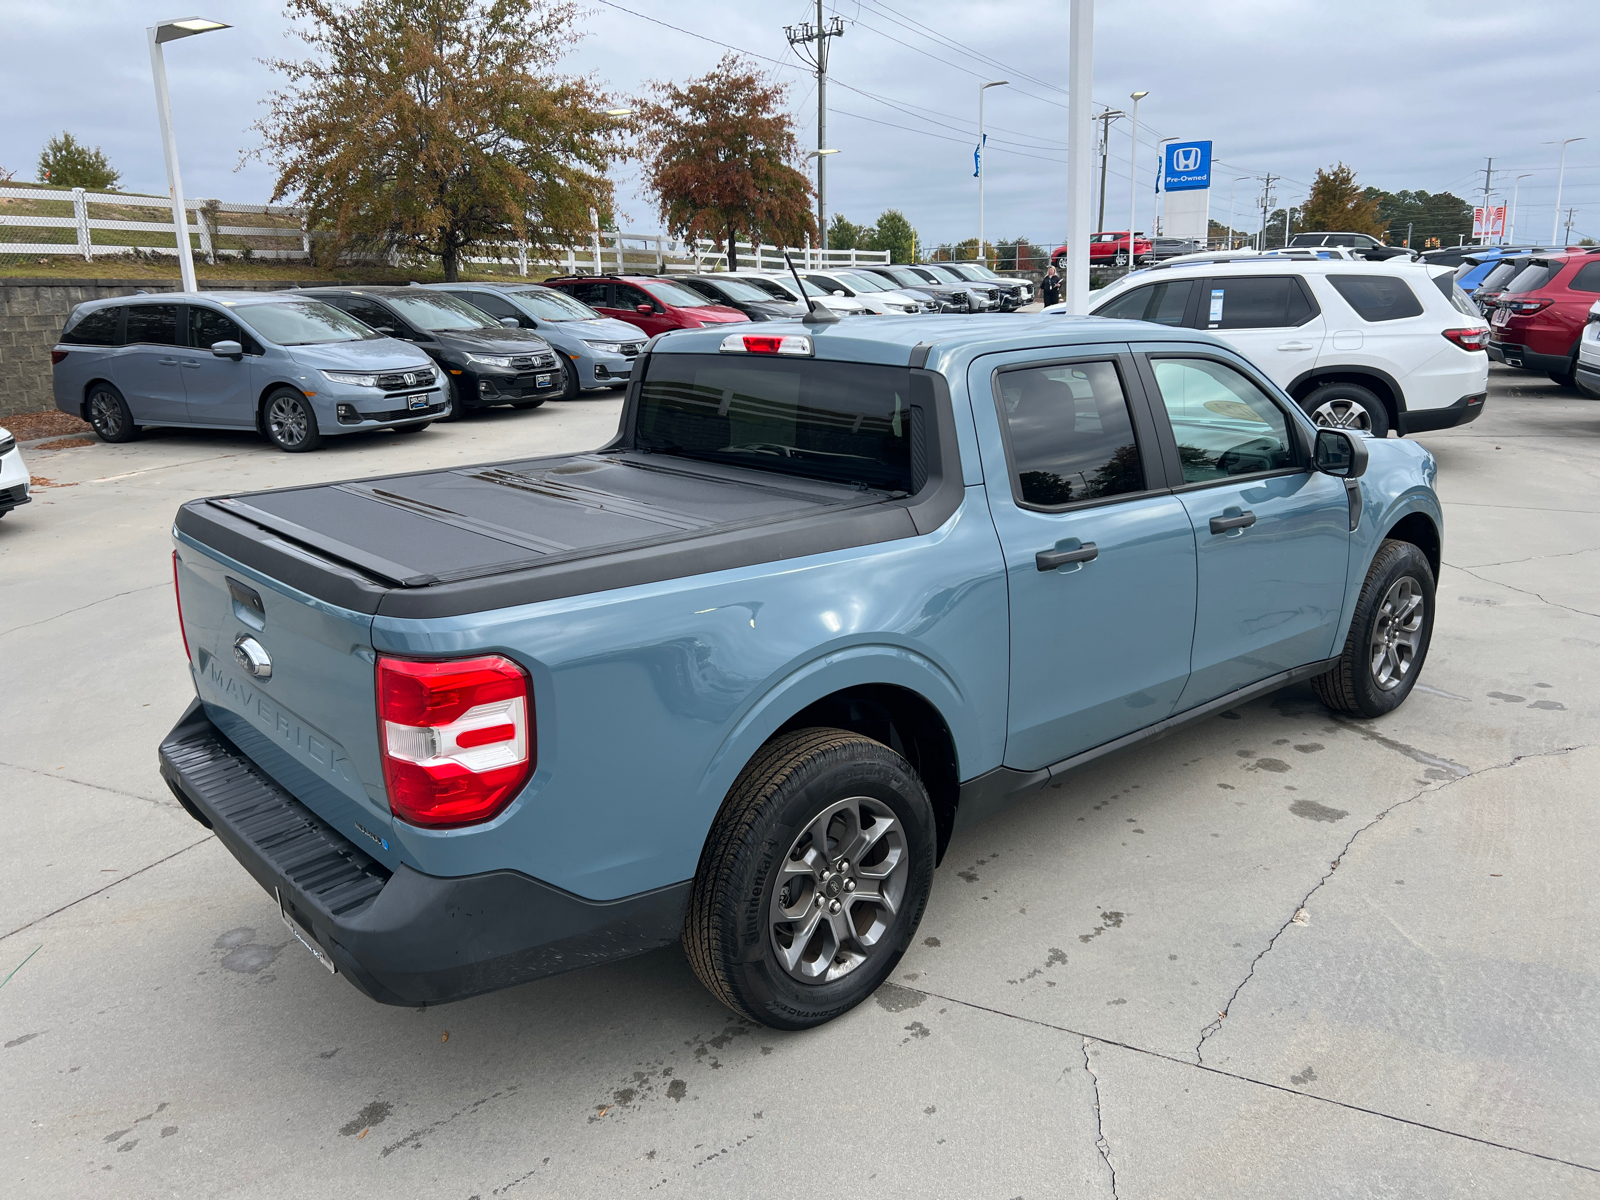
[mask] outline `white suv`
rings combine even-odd
[[[15,438],[5,428],[0,428],[0,517],[19,506],[30,502],[30,474],[24,463]]]
[[[1366,262],[1291,251],[1243,258],[1220,256],[1168,263],[1128,275],[1095,295],[1091,314],[1206,330],[1244,354],[1293,397],[1318,424],[1365,430],[1378,437],[1447,428],[1474,420],[1482,411],[1488,384],[1487,325],[1453,281],[1451,269],[1402,260]]]
[[[803,279],[830,295],[853,298],[877,314],[913,314],[935,311],[937,306],[925,297],[920,297],[897,289],[870,273],[853,273],[846,269],[811,270],[802,271]]]
[[[1579,389],[1591,396],[1600,398],[1600,300],[1591,306],[1579,343],[1578,356],[1574,376]]]

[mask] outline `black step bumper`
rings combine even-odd
[[[1482,414],[1486,403],[1487,392],[1465,396],[1445,408],[1413,410],[1399,414],[1399,432],[1403,435],[1451,428],[1472,422]]]
[[[315,944],[326,961],[364,993],[383,1003],[412,1006],[452,1001],[660,947],[679,938],[689,886],[687,882],[608,902],[589,901],[511,870],[451,878],[427,876],[403,864],[392,872],[300,803],[230,742],[195,701],[159,747],[160,772],[185,809],[207,826],[276,901],[298,937]]]
[[[1544,373],[1564,373],[1571,369],[1572,359],[1565,355],[1552,355],[1535,352],[1520,344],[1491,340],[1487,348],[1490,359],[1514,367]]]

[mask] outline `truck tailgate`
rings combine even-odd
[[[218,729],[285,788],[323,818],[392,869],[398,860],[389,848],[390,818],[379,756],[370,615],[343,609],[299,592],[180,536],[175,567],[184,628],[199,697]],[[267,658],[267,672],[252,673],[247,662],[253,649]]]

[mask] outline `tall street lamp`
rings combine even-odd
[[[1554,221],[1551,240],[1552,246],[1561,245],[1559,238],[1561,225],[1562,199],[1562,192],[1564,180],[1564,167],[1566,146],[1572,142],[1587,139],[1583,137],[1574,137],[1560,141],[1560,165],[1558,173],[1558,185],[1555,203]],[[1558,144],[1552,141],[1542,144]]]
[[[1236,218],[1235,199],[1237,182],[1246,179],[1254,179],[1253,175],[1234,177],[1230,190],[1230,199],[1228,233],[1228,250],[1234,249],[1232,244],[1235,239],[1235,230],[1233,222]]]
[[[1137,159],[1138,124],[1138,107],[1141,100],[1149,95],[1149,90],[1142,90],[1129,94],[1132,101],[1132,134],[1130,146],[1130,220],[1128,256],[1128,270],[1132,271],[1135,264],[1135,246],[1137,179],[1136,163]]]
[[[179,259],[182,287],[186,293],[198,290],[188,232],[185,208],[174,136],[162,45],[167,42],[198,34],[231,27],[227,24],[195,17],[167,21],[148,28],[149,43],[159,122],[173,211],[173,219]]]
[[[977,154],[978,198],[978,243],[976,257],[987,266],[984,248],[984,145],[985,141],[984,128],[984,96],[987,89],[995,87],[1009,85],[1009,80],[984,82],[979,85],[978,110],[978,124],[979,140]]]
[[[1516,176],[1514,180],[1513,197],[1510,214],[1509,228],[1503,240],[1507,244],[1515,245],[1514,235],[1518,204],[1518,196],[1520,185],[1520,179],[1532,177],[1531,173]]]

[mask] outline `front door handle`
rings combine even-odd
[[[1048,572],[1064,565],[1091,561],[1097,558],[1098,550],[1096,543],[1088,542],[1075,549],[1041,551],[1036,554],[1036,567],[1041,572]]]
[[[1244,511],[1238,515],[1217,517],[1210,518],[1209,526],[1211,534],[1222,534],[1235,529],[1242,529],[1253,525],[1257,521],[1254,512]]]
[[[180,360],[169,358],[162,358],[158,359],[159,365],[179,365]]]
[[[1308,351],[1313,349],[1313,345],[1307,342],[1294,341],[1281,344],[1276,348],[1280,351]]]
[[[202,364],[200,362],[189,360],[185,360],[181,362],[181,366],[190,369],[200,369]]]

